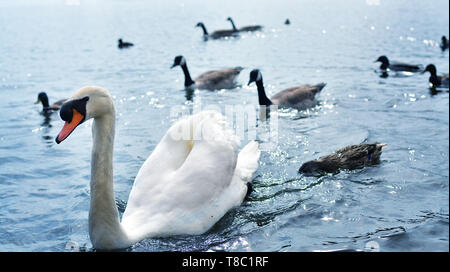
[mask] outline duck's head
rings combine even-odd
[[[262,80],[262,76],[261,72],[257,69],[255,69],[251,71],[250,74],[248,85],[249,85],[253,82],[257,82]]]
[[[122,39],[118,39],[118,43],[121,44],[123,43]]]
[[[36,100],[35,104],[42,103],[43,107],[45,108],[49,107],[49,103],[47,94],[44,92],[40,92],[38,95],[37,102]]]
[[[447,39],[445,35],[441,37],[441,40],[443,44],[447,43]]]
[[[66,102],[60,107],[60,117],[65,123],[62,129],[55,140],[58,144],[67,138],[75,129],[77,127],[84,122],[92,118],[99,118],[108,113],[114,112],[114,108],[112,100],[107,90],[103,88],[94,86],[89,86],[80,89]]]
[[[320,162],[316,161],[310,161],[305,163],[299,168],[298,172],[303,173],[310,174],[319,171],[321,166]]]
[[[180,66],[182,66],[186,64],[186,62],[185,58],[181,55],[174,57],[174,63],[172,64],[171,69],[179,65]]]
[[[380,56],[376,61],[373,62],[381,62],[383,64],[389,64],[389,61],[387,57],[383,55],[384,56]]]
[[[426,72],[430,72],[431,75],[436,75],[437,71],[435,65],[433,64],[428,64],[425,69],[421,72],[422,74]]]

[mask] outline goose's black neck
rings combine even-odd
[[[186,63],[182,65],[181,66],[181,67],[183,71],[185,78],[185,84],[184,82],[185,87],[188,87],[194,84],[196,82],[194,81],[193,81],[188,70],[187,64]]]
[[[262,105],[269,106],[273,104],[269,98],[266,95],[262,79],[258,80],[256,82],[258,93],[259,104]]]
[[[431,73],[431,76],[429,78],[429,82],[435,87],[440,85],[441,83],[439,79],[436,74],[436,71],[435,73]]]
[[[234,31],[238,31],[238,30],[235,25],[233,20],[231,18],[230,21],[232,25],[232,27]]]
[[[209,35],[207,31],[205,26],[202,24],[199,26],[202,28],[204,35]]]

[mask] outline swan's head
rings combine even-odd
[[[174,59],[174,62],[172,66],[170,67],[173,68],[179,65],[182,66],[186,64],[186,60],[185,59],[183,56],[179,55],[180,56],[176,56]]]
[[[99,118],[106,114],[114,113],[114,108],[112,100],[107,90],[101,87],[89,86],[80,89],[66,102],[60,108],[60,118],[66,122],[55,140],[58,144],[64,140],[74,131],[76,127],[83,123],[83,122],[92,118]]]
[[[428,64],[425,69],[421,72],[422,74],[426,72],[430,72],[431,75],[436,75],[437,71],[435,65],[431,64]]]
[[[248,84],[249,85],[253,82],[261,81],[262,80],[262,76],[261,72],[257,69],[255,69],[250,72],[250,76]]]
[[[389,64],[389,61],[387,57],[383,55],[384,56],[380,56],[375,62],[381,62],[383,64]]]

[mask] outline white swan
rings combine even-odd
[[[147,237],[162,237],[171,235],[188,234],[194,235],[203,233],[209,229],[230,209],[242,203],[247,191],[247,185],[258,166],[260,151],[256,142],[249,142],[238,155],[239,140],[227,127],[223,116],[215,111],[203,112],[177,121],[167,132],[153,152],[143,164],[136,177],[121,222],[114,198],[113,181],[113,151],[115,116],[114,106],[109,93],[101,87],[84,87],[76,92],[61,108],[60,115],[66,123],[56,138],[57,144],[66,139],[77,126],[90,118],[94,119],[92,128],[93,138],[90,187],[91,197],[89,216],[89,234],[93,246],[98,249],[115,249],[126,248]]]

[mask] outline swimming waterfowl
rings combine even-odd
[[[59,100],[54,103],[50,105],[49,104],[49,100],[47,94],[44,92],[40,92],[38,95],[37,102],[36,100],[35,104],[42,103],[43,107],[43,112],[58,111],[63,103],[68,99],[63,99]]]
[[[440,75],[437,75],[437,70],[434,64],[430,64],[426,66],[426,67],[421,73],[429,72],[430,74],[429,81],[432,86],[432,87],[437,88],[435,87],[449,88],[449,73]]]
[[[207,231],[231,209],[241,204],[247,192],[247,183],[251,181],[253,173],[257,170],[260,151],[257,142],[251,141],[238,153],[239,139],[234,134],[221,114],[213,111],[205,111],[179,120],[171,126],[137,173],[121,221],[115,200],[113,176],[113,150],[115,130],[115,109],[109,92],[102,87],[90,86],[79,90],[61,107],[60,115],[65,124],[55,140],[58,144],[65,140],[78,126],[87,120],[93,119],[92,128],[93,140],[91,166],[89,224],[89,236],[94,248],[103,250],[120,249],[126,248],[146,238],[153,237],[164,237],[176,235],[198,235]]]
[[[284,24],[289,25],[290,24],[290,20],[288,19],[286,19],[284,23]]]
[[[122,39],[119,39],[118,42],[118,47],[121,48],[127,48],[133,46],[134,46],[134,44],[129,42],[123,42]]]
[[[207,71],[196,78],[194,82],[191,77],[187,66],[186,59],[182,56],[175,56],[174,62],[171,68],[178,66],[182,68],[185,78],[184,86],[187,88],[193,88],[213,90],[226,89],[231,89],[236,87],[235,79],[243,69],[242,67],[238,67]]]
[[[326,83],[320,83],[315,85],[305,84],[298,86],[292,87],[279,92],[273,96],[269,99],[266,95],[263,83],[262,74],[258,69],[255,69],[250,72],[250,78],[248,84],[249,85],[253,82],[255,82],[257,86],[259,103],[260,105],[269,106],[273,104],[277,105],[281,107],[288,107],[300,109],[303,109],[314,106],[316,104],[315,99],[315,95],[319,92],[325,87]]]
[[[449,42],[447,38],[445,37],[447,36],[442,36],[441,39],[440,47],[442,50],[443,51],[444,51],[449,48]]]
[[[228,37],[234,37],[238,35],[238,31],[234,30],[235,29],[225,30],[218,30],[213,32],[209,34],[204,24],[205,23],[200,22],[198,23],[197,23],[196,27],[201,27],[203,31],[204,38],[209,39],[207,38],[218,39]]]
[[[320,172],[336,173],[341,169],[352,170],[371,165],[379,164],[382,151],[382,148],[387,144],[382,144],[375,142],[375,143],[352,145],[342,148],[330,155],[323,156],[317,160],[310,161],[305,163],[300,167],[299,172],[310,174],[313,173],[322,173]]]
[[[249,31],[258,31],[262,30],[263,26],[259,25],[246,26],[241,28],[237,29],[232,18],[230,17],[228,17],[227,20],[231,22],[233,30],[236,31],[242,32]]]
[[[395,61],[390,62],[388,58],[387,57],[383,55],[378,58],[375,62],[381,62],[380,69],[383,70],[399,71],[412,72],[417,72],[421,69],[420,65],[411,64],[399,62],[395,62]]]

